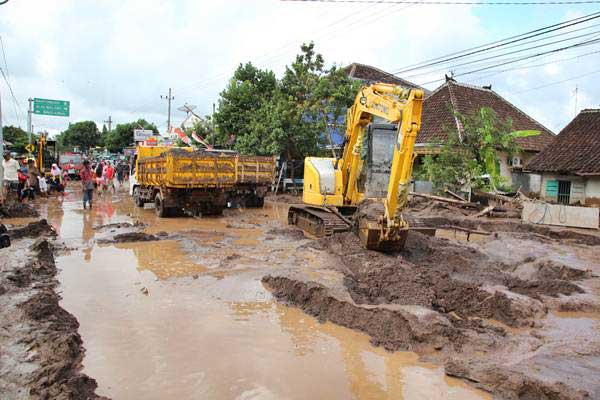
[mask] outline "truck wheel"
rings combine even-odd
[[[140,189],[139,187],[135,187],[133,193],[133,197],[135,205],[140,208],[144,206],[144,202],[142,198],[141,200],[140,193]]]
[[[169,209],[164,206],[164,202],[162,200],[162,196],[158,192],[155,197],[155,211],[157,216],[161,218],[165,218],[169,216]]]

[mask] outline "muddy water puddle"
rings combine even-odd
[[[259,279],[270,270],[301,262],[311,268],[322,262],[311,253],[296,251],[299,241],[265,233],[274,228],[282,228],[283,208],[268,203],[263,210],[228,210],[223,218],[201,218],[157,219],[153,210],[136,209],[124,193],[115,202],[100,200],[92,212],[81,212],[79,201],[66,199],[62,210],[50,209],[46,213],[50,223],[60,225],[60,235],[74,250],[57,258],[63,299],[61,305],[77,317],[85,347],[84,372],[98,380],[100,394],[116,399],[308,399],[475,399],[490,398],[460,381],[445,376],[441,367],[420,362],[416,354],[408,352],[390,353],[371,345],[366,335],[328,323],[322,324],[298,310],[275,303]],[[99,246],[94,243],[94,227],[108,223],[139,220],[147,224],[146,233],[168,232],[169,240]]]

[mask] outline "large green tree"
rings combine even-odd
[[[81,150],[86,151],[100,144],[101,140],[100,133],[94,121],[79,121],[81,122],[71,123],[67,129],[58,135],[57,139],[62,147],[79,147]]]
[[[153,124],[148,122],[143,119],[139,119],[136,121],[123,124],[119,124],[106,136],[105,145],[110,152],[121,152],[126,147],[132,146],[134,143],[134,129],[144,129],[151,130],[156,134],[158,134],[158,128]]]
[[[234,148],[242,153],[263,155],[282,154],[286,160],[301,160],[308,155],[316,155],[322,152],[325,145],[332,144],[329,131],[339,129],[338,125],[343,122],[343,116],[355,97],[359,84],[347,77],[343,70],[335,67],[329,69],[325,68],[323,57],[315,51],[314,43],[301,45],[301,51],[286,69],[282,78],[278,82],[270,71],[261,71],[250,64],[240,65],[226,89],[221,94],[219,109],[215,116],[221,144],[235,135]]]
[[[3,135],[4,139],[12,144],[10,150],[19,153],[26,153],[25,147],[28,143],[28,133],[19,127],[11,126],[3,127]]]
[[[225,144],[231,136],[240,137],[249,134],[252,121],[256,118],[255,114],[264,104],[272,99],[277,87],[277,81],[272,71],[259,69],[251,63],[240,64],[234,73],[227,86],[220,94],[218,111],[214,115],[214,120],[218,127],[218,144]]]

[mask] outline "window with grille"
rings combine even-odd
[[[558,191],[557,202],[560,204],[567,204],[567,206],[570,202],[571,182],[569,181],[565,181],[559,180],[558,183]]]

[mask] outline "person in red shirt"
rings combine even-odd
[[[84,160],[83,164],[83,168],[81,169],[80,176],[82,185],[83,195],[83,208],[86,209],[86,203],[90,203],[89,204],[90,211],[92,208],[93,195],[94,187],[94,174],[90,167],[89,160]]]
[[[110,162],[107,161],[107,164],[104,169],[104,173],[105,183],[107,187],[108,188],[112,188],[113,193],[115,192],[114,179],[115,173],[115,169]]]

